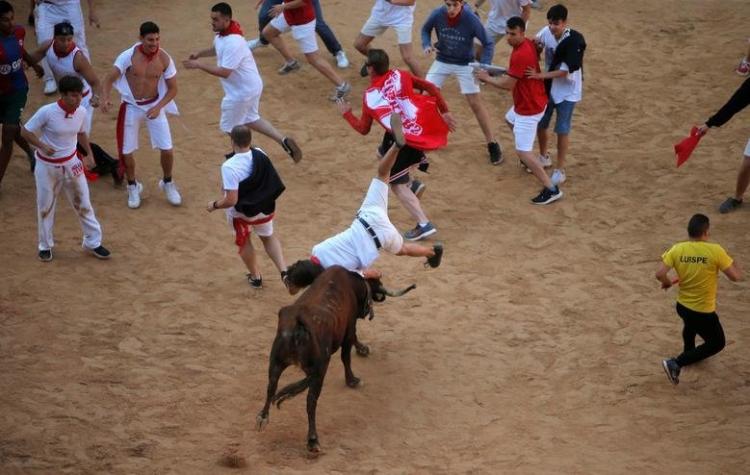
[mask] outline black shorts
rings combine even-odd
[[[28,89],[23,89],[6,94],[0,95],[0,123],[5,124],[10,124],[15,125],[20,123],[21,114],[26,104],[27,100]]]
[[[417,165],[423,161],[426,161],[426,156],[423,151],[413,148],[406,144],[399,152],[395,163],[391,169],[390,173],[389,184],[403,184],[409,182],[409,170],[412,166]],[[382,157],[394,143],[393,135],[387,131],[384,134],[381,144],[378,149],[378,152]]]

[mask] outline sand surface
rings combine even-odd
[[[588,39],[584,99],[576,110],[564,200],[546,208],[527,204],[540,187],[516,166],[511,135],[501,122],[511,96],[486,88],[484,96],[507,158],[502,167],[489,166],[481,133],[455,82],[445,86],[445,97],[461,125],[446,148],[434,154],[423,203],[447,249],[442,268],[426,271],[418,260],[383,256],[379,262],[390,286],[418,283],[416,292],[376,307],[376,319],[359,323],[359,336],[372,347],[370,358],[354,357],[353,369],[365,384],[354,391],[345,386],[340,359],[334,355],[318,408],[318,429],[324,453],[316,459],[307,458],[305,397],[298,397],[270,414],[270,424],[261,434],[254,430],[255,417],[264,400],[269,352],[280,307],[291,302],[266,255],[260,254],[267,287],[261,291],[249,290],[230,232],[219,212],[208,216],[203,207],[220,193],[219,166],[229,145],[218,129],[221,88],[216,78],[180,67],[178,104],[183,115],[171,122],[176,147],[175,179],[183,193],[184,206],[172,209],[158,190],[159,160],[142,131],[137,170],[147,189],[141,210],[127,210],[125,192],[103,179],[91,186],[92,199],[114,258],[104,263],[82,253],[77,219],[65,201],[57,209],[55,261],[47,265],[36,261],[35,189],[22,154],[16,149],[0,194],[0,473],[230,473],[221,463],[224,453],[236,453],[246,461],[245,473],[649,473],[742,474],[750,467],[750,332],[746,284],[719,283],[719,310],[727,337],[727,348],[717,357],[684,371],[678,388],[667,382],[659,361],[681,350],[680,322],[672,307],[676,291],[662,292],[652,275],[660,254],[673,242],[684,238],[686,222],[695,211],[709,213],[713,236],[742,264],[750,263],[749,210],[719,216],[716,206],[730,194],[747,136],[747,111],[704,139],[694,158],[677,171],[671,145],[717,110],[742,82],[732,69],[746,48],[748,1],[570,0],[570,23]],[[306,158],[295,166],[271,140],[258,136],[257,143],[269,152],[289,189],[279,202],[276,226],[289,263],[307,256],[311,246],[348,225],[374,172],[379,129],[364,138],[349,128],[326,98],[333,88],[309,66],[284,78],[275,74],[281,58],[268,47],[255,54],[266,84],[260,113],[302,143]],[[95,69],[103,76],[118,53],[134,43],[140,22],[153,19],[162,27],[162,45],[177,61],[210,44],[209,1],[99,1],[102,29],[87,29]],[[356,113],[366,81],[357,76],[361,60],[350,45],[370,12],[370,0],[322,0],[325,15],[353,61],[345,75],[354,85],[352,100]],[[115,114],[96,113],[93,140],[114,151]],[[235,2],[236,16],[251,38],[257,23],[250,2]],[[392,195],[391,219],[402,231],[414,225]],[[33,80],[26,118],[45,102],[40,81]],[[401,68],[393,32],[373,42],[387,49]],[[437,0],[419,0],[415,24],[420,25]],[[545,24],[543,12],[533,11],[531,33]],[[510,48],[502,43],[494,58],[505,65]],[[27,18],[26,2],[18,2],[17,19]],[[289,369],[281,382],[298,379],[299,370]]]

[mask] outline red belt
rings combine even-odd
[[[58,164],[66,162],[72,158],[77,155],[77,151],[75,149],[72,154],[68,156],[60,158],[51,158],[43,156],[37,149],[36,156],[41,160],[49,163]]]
[[[151,104],[157,101],[159,97],[160,96],[156,96],[156,97],[148,99],[140,100],[136,100],[135,103],[140,106]]]

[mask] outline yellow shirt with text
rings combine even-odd
[[[724,270],[732,265],[733,260],[719,244],[703,241],[683,241],[675,244],[661,256],[664,264],[675,269],[679,277],[679,292],[677,301],[684,306],[697,312],[708,313],[714,312],[716,307],[717,281],[719,271]]]

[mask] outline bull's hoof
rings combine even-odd
[[[264,416],[261,412],[256,418],[256,427],[258,431],[262,431],[265,426],[268,425],[269,420],[268,415]]]
[[[360,356],[366,357],[370,354],[370,350],[368,346],[363,344],[359,344],[357,345],[356,346],[356,353]]]
[[[356,377],[352,377],[352,378],[347,380],[346,382],[347,386],[351,388],[355,388],[360,385],[361,381],[360,379]]]
[[[321,451],[320,445],[317,439],[309,439],[307,443],[307,448],[311,455],[318,455]]]

